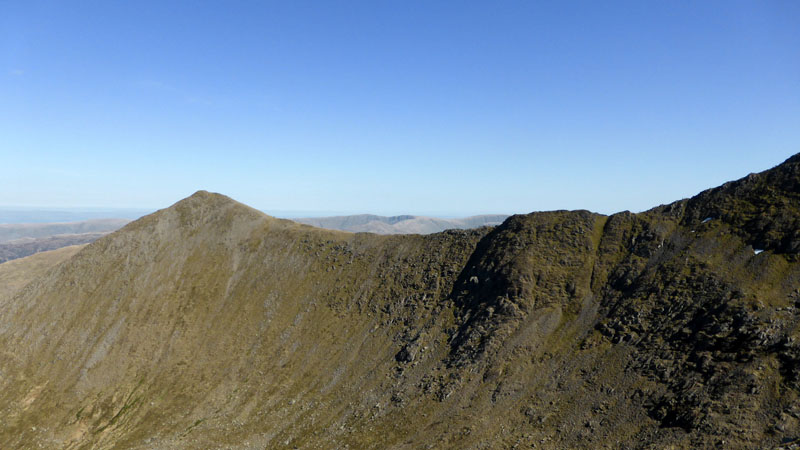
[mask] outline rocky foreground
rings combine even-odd
[[[499,226],[426,235],[383,236],[330,231],[272,218],[221,195],[202,192],[103,237],[0,302],[0,448],[765,448],[792,447],[800,436],[800,223],[800,155],[775,168],[640,214],[599,215],[584,211],[561,211],[512,216]]]

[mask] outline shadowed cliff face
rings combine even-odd
[[[562,211],[513,216],[497,227],[426,235],[384,236],[328,231],[271,218],[220,195],[200,192],[95,242],[0,304],[0,440],[5,448],[346,448],[554,448],[773,447],[800,437],[798,398],[800,375],[796,303],[800,304],[797,232],[800,162],[796,156],[777,168],[641,214],[622,213],[607,217],[583,211]]]

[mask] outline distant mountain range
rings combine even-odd
[[[153,209],[109,208],[66,208],[58,209],[54,208],[18,207],[0,206],[0,224],[41,223],[69,223],[111,218],[127,219],[132,220],[153,212]]]
[[[470,229],[485,226],[495,226],[500,224],[509,216],[505,215],[480,215],[454,219],[445,219],[413,215],[385,216],[363,214],[357,215],[310,218],[301,218],[291,219],[297,222],[322,228],[354,232],[367,232],[379,234],[429,234],[443,231],[449,229]]]
[[[67,234],[57,235],[39,238],[26,238],[0,243],[0,263],[17,259],[43,252],[59,249],[63,247],[80,245],[91,243],[110,232],[95,232],[76,234]]]
[[[440,218],[410,215],[386,216],[367,214],[355,215],[320,217],[292,218],[293,221],[321,228],[353,232],[366,232],[380,234],[429,234],[451,229],[470,229],[485,226],[498,226],[509,216],[500,214],[488,215],[479,215],[462,218]],[[41,223],[0,223],[0,244],[23,239],[49,238],[58,235],[75,235],[87,233],[104,233],[115,231],[131,221],[127,219],[114,219],[105,218],[73,222]],[[75,245],[75,241],[64,245]]]
[[[94,219],[80,222],[0,224],[0,263],[26,257],[41,252],[55,250],[63,247],[90,243],[105,235],[118,229],[130,222],[128,219]],[[508,216],[504,215],[481,215],[458,219],[444,219],[420,216],[404,215],[390,217],[364,214],[359,215],[292,219],[297,222],[321,228],[353,232],[367,232],[379,234],[429,234],[451,229],[468,229],[501,224]]]
[[[119,229],[130,221],[126,219],[96,219],[78,222],[48,223],[22,223],[0,224],[0,243],[2,243],[27,238],[43,238],[58,235],[109,232]]]
[[[105,235],[120,228],[130,221],[126,219],[97,219],[85,221],[62,223],[40,223],[0,224],[0,263],[21,258],[41,252],[58,249],[63,247],[90,243]]]

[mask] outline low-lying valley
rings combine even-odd
[[[0,448],[138,449],[207,448],[399,448],[792,448],[800,435],[800,154],[777,167],[639,214],[624,212],[608,216],[582,211],[553,211],[511,216],[499,225],[429,234],[383,235],[326,230],[268,216],[224,196],[202,191],[85,245],[35,255],[0,265],[0,382]]]

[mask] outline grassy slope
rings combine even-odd
[[[37,281],[0,309],[0,372],[0,440],[5,447],[136,448],[419,448],[499,448],[535,445],[540,448],[737,447],[770,446],[798,435],[800,352],[795,343],[800,269],[797,264],[798,161],[639,215],[623,213],[607,217],[576,210],[514,216],[497,228],[449,232],[425,236],[383,236],[326,231],[268,217],[222,196],[202,192],[101,239]],[[754,256],[753,245],[766,250]]]
[[[49,270],[53,267],[70,258],[86,245],[73,245],[49,251],[38,253],[34,255],[6,262],[0,264],[0,304],[8,299],[17,291],[33,280],[44,275]]]

